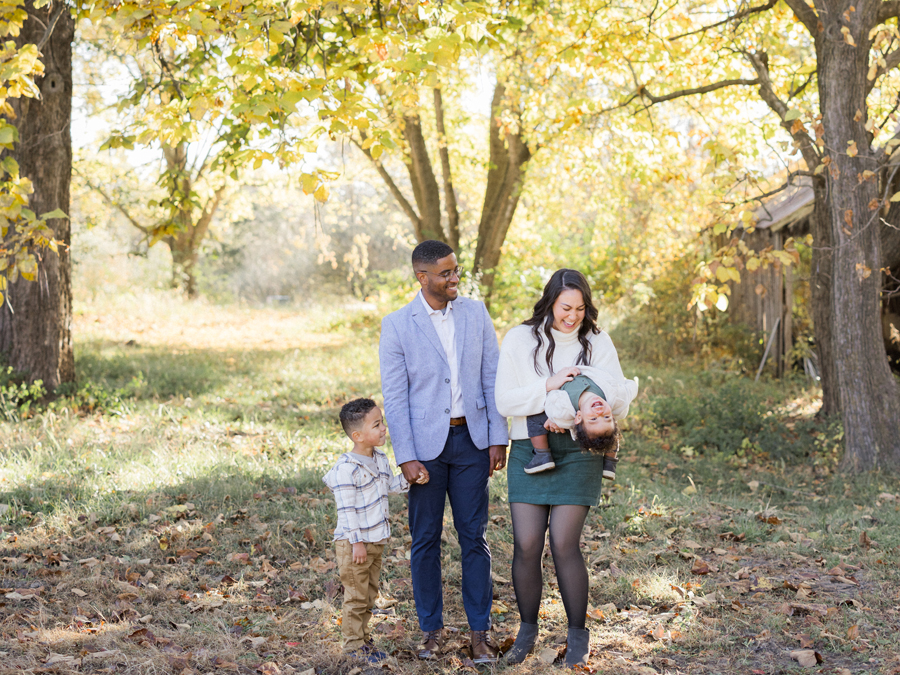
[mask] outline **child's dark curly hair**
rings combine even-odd
[[[614,419],[613,429],[607,434],[594,437],[588,437],[581,422],[573,427],[576,442],[583,450],[600,455],[610,455],[615,454],[618,450],[621,437],[617,423]]]

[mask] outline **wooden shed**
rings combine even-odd
[[[767,360],[774,360],[776,376],[781,377],[792,365],[785,360],[793,345],[793,327],[792,314],[795,285],[801,282],[793,268],[777,263],[754,271],[742,270],[742,283],[731,283],[732,292],[729,304],[729,313],[731,321],[762,337]],[[753,251],[761,251],[770,247],[774,250],[783,250],[785,241],[804,236],[810,231],[810,217],[814,208],[814,193],[808,182],[792,186],[762,204],[754,213],[756,224],[753,230],[739,230],[735,233]]]

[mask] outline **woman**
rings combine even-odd
[[[513,581],[521,621],[516,641],[505,657],[509,663],[521,663],[534,648],[538,632],[538,618],[542,589],[541,561],[546,531],[549,526],[551,551],[555,565],[558,585],[568,620],[566,666],[585,665],[589,652],[589,631],[584,628],[588,599],[588,572],[580,550],[581,533],[590,507],[599,503],[604,457],[582,451],[567,432],[548,435],[556,470],[530,475],[523,471],[532,456],[532,446],[527,435],[526,416],[543,412],[546,394],[574,378],[580,364],[600,367],[624,377],[610,337],[596,326],[598,312],[592,302],[590,286],[581,272],[563,268],[553,274],[533,310],[533,317],[509,331],[502,344],[495,391],[499,414],[512,418],[510,437],[512,441],[508,465],[509,499],[514,536]]]

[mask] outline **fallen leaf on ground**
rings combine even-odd
[[[375,606],[380,609],[387,609],[394,606],[398,604],[398,600],[394,598],[379,595],[375,602]]]
[[[706,562],[701,559],[697,558],[695,560],[691,570],[692,573],[698,575],[704,575],[710,573],[710,567]]]
[[[117,649],[107,650],[96,652],[90,652],[83,655],[83,660],[87,660],[91,659],[100,660],[107,658],[115,657],[121,654],[121,651]]]
[[[803,667],[812,667],[823,661],[822,656],[817,652],[811,649],[802,649],[800,650],[794,650],[790,652],[791,659],[795,660]]]
[[[558,656],[558,651],[553,648],[544,648],[539,655],[539,659],[544,663],[549,665],[555,661]]]
[[[586,614],[588,618],[591,618],[598,621],[602,621],[606,619],[603,611],[598,608],[589,608]]]

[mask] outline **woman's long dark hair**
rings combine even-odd
[[[532,317],[522,324],[531,327],[536,343],[533,354],[535,371],[541,374],[541,367],[538,361],[538,356],[546,338],[548,344],[546,358],[548,373],[553,374],[552,361],[555,349],[555,343],[551,331],[554,319],[553,307],[560,294],[566,290],[577,290],[581,292],[586,313],[578,332],[578,339],[582,349],[575,365],[589,365],[592,347],[588,336],[602,332],[597,326],[598,311],[593,303],[590,286],[584,275],[580,271],[562,268],[556,271],[544,287],[542,296],[534,306]]]

